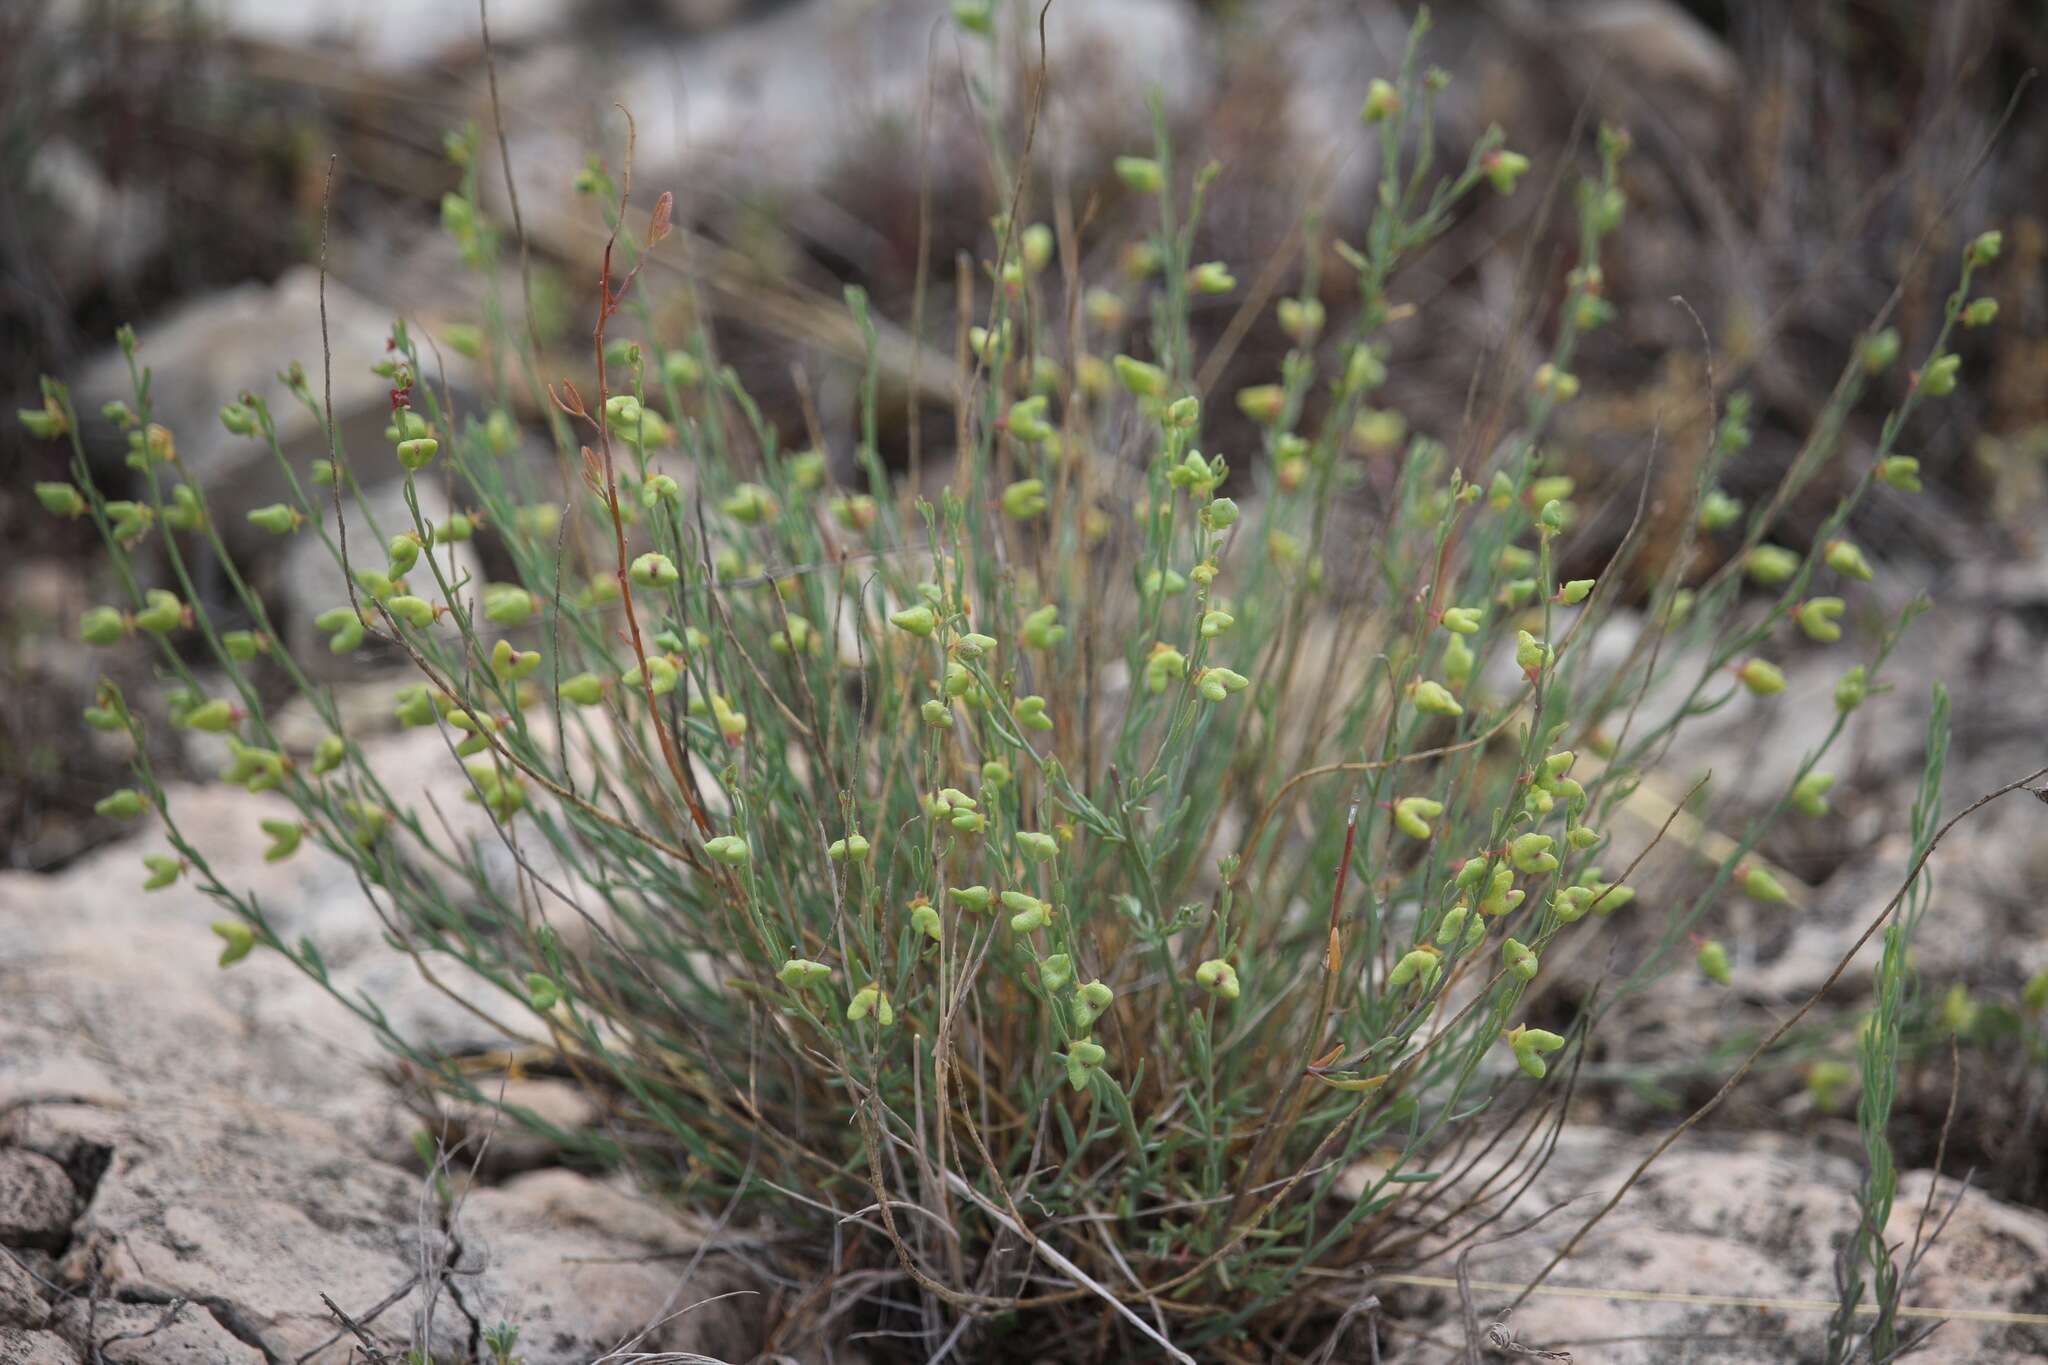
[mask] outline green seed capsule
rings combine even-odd
[[[315,775],[323,775],[341,766],[346,758],[346,743],[340,736],[331,734],[322,738],[315,749],[312,770]]]
[[[1760,659],[1751,659],[1743,664],[1737,671],[1738,678],[1751,693],[1758,696],[1768,696],[1784,691],[1786,680],[1782,671],[1768,662]]]
[[[1795,784],[1790,797],[1791,806],[1803,814],[1815,817],[1824,816],[1829,813],[1830,804],[1826,796],[1836,781],[1834,774],[1815,771],[1805,775]]]
[[[1411,697],[1417,710],[1426,714],[1453,717],[1462,715],[1464,708],[1448,690],[1434,681],[1423,680],[1411,685]]]
[[[1753,899],[1767,903],[1789,903],[1790,897],[1783,885],[1768,871],[1761,867],[1751,865],[1738,869],[1737,877],[1744,892]]]
[[[528,623],[540,612],[541,602],[537,595],[520,586],[508,584],[496,584],[486,587],[483,596],[485,617],[494,623],[509,627],[517,627]]]
[[[782,965],[777,974],[782,982],[794,989],[813,989],[829,981],[833,970],[825,964],[804,958],[790,958]]]
[[[1070,1015],[1076,1032],[1086,1032],[1110,1007],[1114,999],[1114,991],[1100,980],[1093,980],[1077,988],[1070,1010]]]
[[[296,531],[304,522],[305,518],[297,509],[282,503],[276,503],[251,510],[247,515],[247,521],[272,535],[285,535]]]
[[[1198,985],[1219,999],[1227,1001],[1239,999],[1241,988],[1236,972],[1230,963],[1221,959],[1211,959],[1199,964],[1194,975]]]
[[[391,597],[385,605],[388,611],[396,618],[417,629],[424,629],[432,624],[435,618],[433,605],[421,598],[405,595]]]
[[[715,860],[728,866],[736,867],[745,865],[751,861],[751,850],[745,839],[732,835],[720,835],[707,840],[705,844],[705,852]]]
[[[918,638],[930,638],[937,625],[939,618],[929,605],[919,604],[890,614],[890,624]]]
[[[127,634],[128,626],[121,612],[111,606],[98,606],[89,609],[81,615],[78,635],[84,643],[105,647],[117,643]]]
[[[175,594],[161,589],[150,589],[145,594],[145,608],[135,614],[133,619],[136,626],[153,634],[164,635],[180,627],[185,621],[185,606]]]
[[[1072,958],[1066,954],[1052,954],[1039,961],[1039,973],[1041,985],[1049,991],[1056,992],[1064,989],[1073,979]]]
[[[1551,836],[1528,832],[1515,838],[1510,845],[1512,861],[1516,869],[1526,874],[1539,875],[1556,869],[1559,863],[1551,851],[1555,841]]]
[[[851,1022],[859,1022],[872,1015],[880,1026],[888,1027],[894,1024],[895,1018],[893,1006],[879,985],[871,983],[855,993],[846,1011],[846,1018]]]
[[[103,817],[126,820],[138,818],[148,810],[148,803],[142,795],[133,789],[124,788],[116,791],[96,802],[94,808],[95,812]]]
[[[1845,602],[1839,597],[1826,596],[1808,599],[1792,609],[1792,615],[1804,634],[1817,642],[1830,643],[1837,641],[1842,637],[1842,628],[1838,623],[1847,608]]]
[[[560,990],[550,978],[540,973],[529,973],[525,979],[529,1001],[533,1009],[544,1014],[553,1010],[560,1002]]]
[[[672,560],[667,556],[658,552],[647,552],[632,561],[629,572],[633,582],[644,587],[667,587],[675,585],[680,579],[680,575]]]
[[[51,515],[69,519],[82,515],[87,509],[86,500],[74,485],[64,482],[39,482],[34,485],[34,491],[39,503]]]
[[[260,827],[272,840],[264,855],[265,862],[279,862],[289,857],[300,847],[305,831],[304,826],[296,821],[277,819],[265,819],[260,822]]]
[[[1719,985],[1726,986],[1732,983],[1732,974],[1730,958],[1725,946],[1718,941],[1707,941],[1700,946],[1696,960],[1702,975]]]
[[[213,923],[210,927],[212,932],[224,941],[224,947],[218,959],[218,966],[225,968],[247,957],[254,947],[254,935],[248,926],[239,921],[226,920]]]
[[[1442,814],[1444,809],[1441,802],[1426,797],[1413,796],[1399,799],[1394,806],[1394,823],[1402,832],[1417,840],[1429,840],[1433,832],[1429,822]]]

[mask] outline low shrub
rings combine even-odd
[[[127,434],[137,493],[110,500],[87,463],[79,413],[54,381],[30,430],[73,443],[76,482],[38,488],[52,513],[94,520],[123,591],[81,623],[93,644],[149,637],[179,725],[227,737],[226,782],[279,795],[272,856],[322,850],[356,877],[395,947],[430,968],[456,962],[497,993],[468,1007],[603,1098],[605,1127],[552,1135],[595,1160],[636,1163],[678,1200],[815,1234],[814,1273],[867,1276],[868,1317],[919,1334],[975,1325],[977,1350],[1060,1355],[1220,1351],[1344,1316],[1371,1261],[1454,1249],[1543,1158],[1540,1118],[1601,1015],[1676,968],[1728,976],[1727,950],[1696,935],[1728,898],[1786,899],[1755,845],[1775,820],[1827,811],[1825,755],[1881,676],[1905,617],[1870,632],[1844,611],[1873,571],[1843,531],[1861,501],[1918,489],[1901,424],[1958,383],[1951,330],[1985,318],[1972,281],[1999,253],[1996,232],[1971,242],[1940,326],[1842,499],[1803,551],[1771,540],[1789,501],[1843,461],[1842,419],[1899,360],[1898,334],[1873,324],[1773,497],[1745,508],[1719,486],[1748,441],[1739,402],[1685,462],[1694,505],[1656,575],[1637,572],[1639,528],[1593,578],[1560,577],[1582,515],[1549,440],[1582,337],[1608,323],[1600,250],[1625,219],[1625,131],[1601,130],[1596,171],[1577,185],[1578,257],[1543,350],[1498,439],[1451,448],[1383,405],[1387,335],[1415,311],[1395,298],[1395,273],[1477,195],[1514,193],[1529,165],[1492,131],[1456,166],[1433,163],[1432,104],[1446,77],[1420,65],[1418,36],[1363,112],[1380,157],[1377,208],[1362,244],[1334,243],[1358,307],[1331,330],[1315,262],[1274,312],[1292,345],[1279,376],[1226,398],[1263,433],[1258,449],[1214,450],[1190,315],[1200,301],[1251,293],[1231,265],[1192,258],[1209,172],[1178,166],[1165,139],[1115,172],[1158,212],[1110,279],[1082,279],[1074,232],[999,219],[959,349],[958,459],[921,489],[883,463],[876,330],[860,291],[846,301],[868,344],[853,462],[839,483],[821,433],[791,444],[699,333],[662,337],[640,268],[668,233],[669,197],[634,222],[631,193],[594,162],[579,185],[612,221],[589,377],[550,384],[500,309],[438,342],[485,357],[503,387],[488,412],[456,414],[416,325],[393,326],[389,446],[294,467],[265,404],[247,395],[221,409],[228,431],[271,447],[290,494],[249,519],[276,536],[320,536],[338,566],[320,630],[334,654],[395,650],[417,674],[390,702],[399,724],[436,731],[489,827],[462,838],[417,806],[418,774],[383,772],[247,582],[150,405],[149,373],[125,331],[135,393],[103,414]],[[1820,647],[1844,653],[1836,723],[1716,859],[1694,895],[1650,908],[1629,881],[1655,836],[1615,823],[1684,725],[1785,683],[1778,661]],[[135,737],[135,782],[100,808],[163,826],[148,885],[191,879],[222,904],[223,965],[262,948],[329,982],[318,944],[282,934],[264,905],[217,877],[153,767],[145,725],[110,683],[86,718]],[[1653,914],[1652,945],[1568,1024],[1524,1013],[1548,954]],[[478,199],[476,136],[450,142],[466,178],[443,218],[498,295],[504,233]],[[385,1042],[459,1096],[492,1101],[461,1067],[402,1035],[375,1002],[336,992]],[[545,404],[560,461],[523,461],[509,414],[517,392]],[[279,688],[310,704],[330,733],[296,746],[275,728]],[[213,560],[252,628],[226,631],[196,586]],[[395,469],[406,489],[406,524],[378,525],[363,488]],[[464,572],[469,541],[488,540],[502,582]],[[290,393],[325,422],[316,381],[295,365]]]

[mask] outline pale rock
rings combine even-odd
[[[15,1149],[0,1149],[0,1246],[50,1251],[61,1249],[71,1224],[73,1197],[72,1185],[60,1165],[36,1153]]]

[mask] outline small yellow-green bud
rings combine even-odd
[[[785,961],[777,972],[778,979],[793,989],[804,990],[816,988],[829,981],[833,970],[825,964],[807,958],[790,958]]]
[[[872,1015],[880,1026],[885,1028],[893,1025],[895,1018],[894,1008],[879,984],[871,983],[854,993],[846,1011],[846,1018],[851,1022],[859,1022]]]
[[[1042,394],[1024,399],[1012,404],[1006,422],[1007,429],[1016,440],[1039,445],[1054,435],[1056,430],[1045,420],[1047,400]]]
[[[860,863],[867,861],[871,851],[871,844],[865,837],[857,833],[853,833],[842,839],[833,841],[828,847],[828,857],[835,862],[849,861]]]
[[[1087,1038],[1078,1038],[1070,1044],[1066,1057],[1065,1067],[1070,1087],[1076,1091],[1085,1090],[1090,1083],[1092,1076],[1100,1067],[1106,1058],[1106,1051],[1098,1044]]]
[[[1441,954],[1428,946],[1412,949],[1396,962],[1387,979],[1388,987],[1400,990],[1412,983],[1419,983],[1425,991],[1434,986],[1441,969]]]
[[[1964,309],[1961,315],[1961,321],[1965,327],[1975,328],[1986,326],[1995,321],[1999,311],[1998,301],[1991,298],[1978,298],[1970,302]]]
[[[580,706],[592,706],[599,703],[603,696],[603,682],[595,673],[584,672],[562,681],[558,689],[560,696],[565,700]]]
[[[1732,972],[1729,954],[1724,945],[1717,940],[1710,940],[1701,944],[1696,955],[1697,964],[1703,976],[1717,984],[1728,987],[1732,982]]]
[[[743,524],[756,525],[772,518],[779,512],[779,503],[769,490],[757,483],[741,483],[722,501],[721,508],[726,515]]]
[[[1946,397],[1956,390],[1961,360],[1959,356],[1951,353],[1937,356],[1918,374],[1917,387],[1929,397]]]
[[[396,618],[417,629],[423,629],[431,625],[436,617],[432,604],[415,596],[401,595],[392,597],[384,606]]]
[[[1829,813],[1830,807],[1827,795],[1835,783],[1837,777],[1830,773],[1816,771],[1808,773],[1796,782],[1791,793],[1790,802],[1794,809],[1807,816],[1820,817]]]
[[[1769,903],[1788,903],[1791,897],[1781,883],[1767,869],[1754,865],[1746,865],[1737,871],[1740,885],[1745,894],[1758,901]]]
[[[1743,503],[1717,488],[1712,488],[1703,496],[1698,516],[1698,524],[1702,530],[1711,533],[1731,528],[1740,518],[1743,510]]]
[[[275,503],[251,510],[247,515],[247,521],[272,535],[285,535],[296,531],[306,520],[297,509],[282,503]]]
[[[624,685],[637,690],[650,685],[653,693],[656,697],[667,695],[673,691],[677,685],[680,675],[677,665],[670,659],[661,655],[648,655],[645,673],[636,665],[623,674],[621,680]]]
[[[719,835],[707,840],[704,846],[707,855],[724,865],[736,867],[745,865],[751,861],[751,849],[744,838],[734,835]]]
[[[671,587],[679,581],[680,575],[673,561],[667,555],[657,552],[647,552],[632,560],[629,572],[634,582],[643,587]]]
[[[1483,608],[1465,607],[1450,607],[1443,611],[1441,621],[1443,628],[1457,635],[1466,636],[1476,634],[1481,628],[1485,613]]]
[[[253,949],[255,940],[250,928],[239,920],[224,920],[215,922],[210,927],[212,932],[224,941],[224,946],[217,960],[219,966],[225,968],[247,957]]]
[[[1510,842],[1510,855],[1515,868],[1526,874],[1542,874],[1553,870],[1559,865],[1551,850],[1555,842],[1552,836],[1536,833],[1524,833]]]
[[[1146,194],[1157,194],[1164,188],[1164,174],[1161,165],[1154,159],[1132,156],[1119,156],[1113,161],[1115,174],[1125,187],[1135,193]]]
[[[1036,517],[1045,511],[1048,505],[1042,480],[1031,478],[1015,482],[1005,487],[1000,500],[1005,514],[1015,520],[1028,520]]]
[[[1434,833],[1429,822],[1442,814],[1444,808],[1441,802],[1425,797],[1411,796],[1397,800],[1394,804],[1394,823],[1404,833],[1417,840],[1428,840]]]
[[[143,891],[152,892],[166,888],[176,882],[184,870],[185,865],[182,859],[166,855],[144,855],[143,862],[149,874],[142,886]]]
[[[438,441],[431,437],[419,437],[399,442],[397,448],[398,458],[406,470],[413,472],[421,471],[433,462],[438,450]]]
[[[1503,960],[1509,971],[1524,982],[1533,980],[1538,973],[1540,964],[1538,955],[1531,949],[1514,938],[1508,938],[1503,945]]]
[[[83,613],[80,619],[79,632],[80,639],[85,643],[97,646],[110,646],[120,641],[127,632],[128,626],[120,611],[110,606],[96,606]]]
[[[892,613],[888,619],[896,628],[919,638],[929,638],[938,624],[937,615],[929,605],[920,604]]]
[[[1867,672],[1864,666],[1858,665],[1849,670],[1838,682],[1834,692],[1834,699],[1838,710],[1846,713],[1854,711],[1864,702],[1868,694]]]
[[[1841,638],[1842,630],[1838,622],[1847,607],[1840,597],[1825,596],[1805,600],[1791,611],[1800,628],[1809,638],[1822,643],[1833,643]]]
[[[35,495],[43,508],[52,515],[71,519],[81,515],[87,510],[87,503],[77,488],[68,482],[39,482],[34,485]]]
[[[2030,977],[2023,987],[2020,998],[2023,1008],[2034,1015],[2048,1010],[2048,969],[2044,969]]]
[[[992,894],[988,887],[978,885],[968,887],[949,889],[948,894],[951,899],[970,910],[977,912],[982,912],[988,909],[992,900]]]
[[[1166,372],[1158,366],[1136,360],[1130,356],[1119,354],[1112,358],[1112,366],[1119,382],[1131,393],[1140,397],[1165,397],[1168,381]]]
[[[1969,244],[1966,254],[1967,263],[1978,268],[1996,262],[2002,249],[2002,231],[1990,230],[1980,234]]]
[[[1324,305],[1316,298],[1283,298],[1277,306],[1278,319],[1283,332],[1292,340],[1301,345],[1311,345],[1325,325],[1326,315]]]
[[[1481,168],[1495,192],[1504,196],[1513,195],[1518,179],[1530,169],[1530,162],[1526,156],[1508,149],[1498,149],[1486,154],[1481,160]]]
[[[1919,475],[1920,466],[1918,459],[1902,456],[1889,456],[1878,465],[1877,478],[1901,492],[1918,493],[1923,490]]]
[[[1026,729],[1049,731],[1054,728],[1054,723],[1046,713],[1047,703],[1043,697],[1033,694],[1020,699],[1013,708],[1013,714],[1018,723]]]
[[[1516,664],[1526,674],[1533,675],[1547,668],[1554,661],[1554,652],[1529,632],[1517,631]]]
[[[1222,531],[1234,524],[1239,517],[1240,509],[1233,499],[1226,497],[1216,497],[1204,506],[1200,515],[1203,525],[1211,531]]]
[[[1226,1001],[1233,1001],[1239,998],[1241,989],[1237,974],[1230,963],[1222,959],[1209,959],[1198,966],[1195,973],[1197,984],[1212,995]]]
[[[1791,550],[1772,544],[1765,543],[1756,546],[1746,555],[1745,568],[1753,580],[1765,586],[1779,585],[1790,579],[1799,569],[1801,561],[1799,556]]]
[[[297,821],[280,819],[263,819],[259,826],[272,841],[264,854],[265,862],[279,862],[289,857],[300,847],[306,827]]]
[[[322,738],[316,746],[311,770],[316,775],[323,775],[341,766],[346,758],[346,744],[341,736],[330,734]]]
[[[1012,913],[1009,923],[1013,932],[1020,934],[1032,933],[1044,927],[1048,922],[1051,908],[1048,903],[1026,893],[1015,891],[1006,891],[1001,894],[1001,901]]]
[[[1072,959],[1067,953],[1048,955],[1039,962],[1039,976],[1042,986],[1049,991],[1056,992],[1064,989],[1073,979]]]
[[[165,635],[184,624],[186,616],[185,604],[174,594],[164,589],[150,589],[145,592],[145,608],[134,615],[133,622],[136,627],[157,635]]]
[[[1382,78],[1374,78],[1368,88],[1368,94],[1361,110],[1361,120],[1369,124],[1382,123],[1392,118],[1400,112],[1402,101],[1400,93],[1394,85]]]
[[[1781,670],[1763,659],[1752,659],[1745,662],[1737,671],[1737,675],[1742,684],[1754,695],[1767,696],[1782,692],[1786,685],[1786,680]]]
[[[909,919],[914,931],[923,934],[934,942],[942,942],[942,920],[939,911],[921,896],[911,904]]]
[[[1871,581],[1874,577],[1874,572],[1858,547],[1849,541],[1839,539],[1828,542],[1825,550],[1825,561],[1837,573],[1864,581]]]
[[[1522,1025],[1508,1031],[1504,1035],[1518,1064],[1525,1074],[1535,1079],[1543,1079],[1547,1074],[1547,1065],[1542,1054],[1554,1053],[1562,1048],[1565,1040],[1555,1033]]]
[[[1189,291],[1194,294],[1213,295],[1228,293],[1236,287],[1236,280],[1224,262],[1212,261],[1198,264],[1189,270],[1186,281]]]
[[[1563,605],[1576,605],[1584,601],[1595,585],[1595,580],[1591,579],[1570,580],[1560,588],[1554,600]]]
[[[1058,855],[1058,843],[1054,836],[1040,832],[1022,831],[1015,836],[1019,848],[1030,860],[1043,863],[1051,860]]]
[[[1114,991],[1100,980],[1092,980],[1077,988],[1070,1012],[1075,1032],[1086,1032],[1110,1007],[1114,999]]]
[[[1199,632],[1202,638],[1209,639],[1217,638],[1227,633],[1235,623],[1235,618],[1230,613],[1217,609],[1206,611],[1200,623]]]
[[[184,713],[182,723],[186,728],[207,733],[221,733],[231,728],[237,719],[237,712],[233,705],[225,699],[214,698]]]
[[[1866,372],[1873,375],[1881,373],[1893,364],[1900,352],[1901,344],[1898,332],[1892,328],[1886,328],[1869,337],[1863,344],[1861,354],[1862,364]]]
[[[1450,692],[1439,683],[1427,679],[1411,684],[1410,695],[1417,710],[1425,714],[1452,717],[1462,715],[1464,708]]]

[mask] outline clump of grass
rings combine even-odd
[[[317,534],[335,555],[334,605],[317,623],[337,655],[385,642],[417,675],[391,698],[398,722],[438,733],[490,832],[464,839],[419,811],[417,774],[382,773],[330,694],[289,653],[150,409],[149,374],[124,331],[136,392],[103,415],[128,433],[137,496],[111,500],[92,478],[69,395],[54,382],[29,428],[73,443],[76,483],[40,489],[51,511],[95,521],[125,595],[82,623],[94,643],[149,636],[180,724],[228,738],[226,781],[280,796],[273,855],[317,848],[350,869],[396,945],[425,965],[458,962],[499,994],[469,1006],[604,1098],[607,1127],[552,1136],[600,1161],[637,1162],[692,1206],[753,1212],[818,1233],[819,1271],[871,1277],[871,1315],[933,1347],[972,1327],[983,1350],[1139,1352],[1281,1348],[1318,1316],[1346,1324],[1376,1259],[1440,1254],[1479,1234],[1544,1156],[1566,1066],[1601,1013],[1674,969],[1681,945],[1731,895],[1784,900],[1756,844],[1787,811],[1825,809],[1821,761],[1879,677],[1905,618],[1857,641],[1837,618],[1870,570],[1841,532],[1877,487],[1912,492],[1918,465],[1895,448],[1907,417],[1956,383],[1948,343],[1997,235],[1973,243],[1941,327],[1850,492],[1804,553],[1770,542],[1780,510],[1841,452],[1842,419],[1897,357],[1897,335],[1873,326],[1775,496],[1749,510],[1719,491],[1718,472],[1746,446],[1739,409],[1697,453],[1686,538],[1655,582],[1632,582],[1635,536],[1594,579],[1559,580],[1580,510],[1546,443],[1582,338],[1614,316],[1602,295],[1601,246],[1624,223],[1626,132],[1606,128],[1576,198],[1579,255],[1546,347],[1497,443],[1456,451],[1383,405],[1398,269],[1479,194],[1512,194],[1528,165],[1491,130],[1458,165],[1438,166],[1422,27],[1363,112],[1381,159],[1376,209],[1361,244],[1334,243],[1360,305],[1333,333],[1313,265],[1274,319],[1293,343],[1279,375],[1233,396],[1263,434],[1256,450],[1209,446],[1191,315],[1245,291],[1233,268],[1192,254],[1212,170],[1180,168],[1165,137],[1116,172],[1155,212],[1113,279],[1083,278],[1077,238],[1008,215],[994,224],[960,344],[957,459],[929,489],[906,487],[879,449],[877,329],[858,289],[846,301],[868,344],[850,483],[834,484],[823,432],[792,444],[749,398],[704,332],[663,337],[640,270],[669,231],[669,196],[632,230],[632,190],[594,163],[579,183],[612,223],[587,378],[550,384],[499,308],[501,237],[477,197],[475,136],[450,142],[467,175],[443,218],[492,287],[484,318],[441,340],[485,359],[499,404],[458,414],[405,321],[376,365],[394,389],[389,446],[292,468],[266,405],[248,395],[222,409],[228,431],[270,445],[289,495],[250,519],[278,536]],[[1770,706],[1786,656],[1826,646],[1846,654],[1835,723],[1684,903],[1637,905],[1630,875],[1656,837],[1617,822],[1680,728],[1749,694]],[[332,987],[318,943],[287,940],[264,905],[218,877],[155,774],[144,727],[110,683],[87,719],[134,735],[136,784],[102,806],[162,824],[150,885],[190,878],[223,905],[224,965],[262,947]],[[1559,1032],[1523,1008],[1545,962],[1646,913],[1663,928],[1626,976]],[[470,1100],[494,1098],[363,999],[336,992],[391,1047]],[[516,459],[510,395],[546,400],[560,460],[540,468]],[[310,748],[287,745],[264,698],[286,683],[331,730]],[[1642,629],[1604,662],[1587,647],[1626,594],[1641,593]],[[194,585],[213,559],[254,628],[225,632]],[[406,524],[378,525],[363,483],[403,477]],[[475,582],[457,550],[481,537],[510,575]],[[294,398],[327,421],[315,384],[296,366],[283,377]],[[438,480],[464,512],[433,517],[419,491]]]

